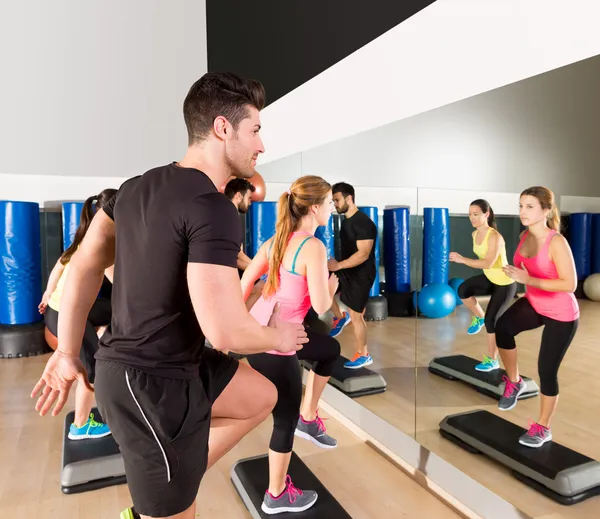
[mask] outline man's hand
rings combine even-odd
[[[88,380],[87,374],[83,365],[78,357],[74,357],[57,350],[52,355],[48,361],[41,377],[34,388],[30,396],[34,399],[41,392],[35,407],[41,416],[45,416],[55,402],[57,403],[52,411],[52,416],[56,416],[59,414],[67,400],[71,386],[77,379],[81,383],[85,384],[90,391],[94,391]]]
[[[340,265],[338,261],[332,258],[328,260],[328,270],[331,272],[335,272],[340,270],[341,269]]]
[[[268,324],[269,327],[277,329],[281,338],[280,345],[275,349],[280,352],[285,353],[299,351],[308,340],[306,332],[302,324],[283,321],[280,316],[280,306],[278,302],[274,309]]]

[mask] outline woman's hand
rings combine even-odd
[[[465,260],[465,258],[461,255],[460,254],[455,252],[451,252],[449,256],[449,260],[452,262],[464,264]]]
[[[48,302],[50,298],[51,294],[46,291],[43,295],[40,304],[38,305],[38,309],[40,314],[44,314],[48,305]]]
[[[509,277],[517,282],[525,285],[529,285],[530,278],[529,274],[527,270],[523,264],[521,264],[521,268],[515,266],[509,265],[503,267],[503,272]]]

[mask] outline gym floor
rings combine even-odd
[[[0,360],[0,446],[0,517],[8,518],[81,519],[117,519],[121,510],[131,505],[129,493],[125,485],[74,495],[62,495],[60,488],[60,471],[64,415],[73,408],[73,394],[59,417],[39,417],[34,409],[34,401],[28,397],[41,372],[49,355],[35,358]],[[397,467],[333,419],[326,421],[329,432],[339,440],[339,448],[328,451],[318,449],[308,442],[298,439],[295,443],[297,453],[354,519],[373,519],[383,517],[393,517],[451,519],[459,516]],[[250,517],[229,479],[230,468],[237,459],[266,453],[272,423],[270,418],[244,439],[206,475],[199,493],[197,517],[233,519]]]
[[[462,306],[445,319],[390,318],[384,321],[368,323],[368,344],[375,363],[369,368],[382,374],[389,386],[384,394],[361,397],[358,402],[403,432],[415,438],[418,442],[533,518],[546,519],[587,519],[600,516],[600,496],[567,508],[558,504],[514,479],[507,469],[483,456],[470,454],[439,436],[439,423],[446,415],[477,409],[485,409],[526,428],[529,420],[537,420],[540,402],[539,397],[521,401],[510,413],[497,411],[497,401],[479,393],[467,385],[457,381],[449,381],[428,372],[428,364],[435,357],[461,353],[478,359],[487,351],[487,339],[484,331],[472,337],[466,333],[471,317],[469,311]],[[600,462],[600,381],[598,370],[600,355],[597,339],[600,335],[600,304],[580,299],[581,316],[579,330],[559,370],[560,398],[552,426],[554,440]],[[541,329],[523,333],[517,338],[521,374],[538,381],[537,362],[541,333]],[[353,330],[349,325],[338,338],[342,345],[342,354],[349,357],[353,354]],[[485,309],[486,302],[483,298],[480,302]]]

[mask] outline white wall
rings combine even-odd
[[[600,33],[597,29],[598,3],[591,0],[573,0],[567,3],[562,0],[438,0],[428,7],[266,108],[262,114],[263,132],[266,152],[260,160],[263,164],[349,136],[421,113],[600,53]]]
[[[0,106],[0,173],[14,175],[52,175],[68,177],[129,177],[143,172],[153,166],[179,158],[185,151],[187,140],[182,111],[183,100],[191,84],[207,71],[205,0],[106,0],[99,2],[71,0],[20,0],[2,3],[0,10],[0,48],[2,67]],[[3,181],[18,182],[18,177],[3,177]],[[6,185],[1,184],[0,196],[4,198]]]

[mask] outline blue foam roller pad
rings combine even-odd
[[[63,251],[67,249],[73,242],[76,231],[79,225],[82,211],[84,204],[83,202],[66,202],[62,204],[63,239]]]
[[[335,258],[335,243],[334,239],[333,218],[330,218],[326,226],[319,226],[315,233],[315,237],[319,238],[323,243],[326,246],[328,258]]]
[[[410,215],[409,207],[400,207],[384,209],[383,222],[384,261],[386,288],[386,292],[395,293],[410,292],[410,225],[409,221]]]
[[[424,222],[423,245],[423,286],[433,283],[448,283],[449,269],[450,232],[449,223],[449,212],[447,208],[425,208],[423,216]]]
[[[576,268],[578,280],[585,280],[592,272],[592,213],[572,213],[569,218],[569,241],[572,251]]]
[[[600,214],[593,214],[592,217],[592,273],[600,273]]]
[[[376,275],[375,280],[373,284],[369,293],[369,297],[376,297],[380,295],[380,287],[379,266],[380,262],[379,247],[379,241],[378,236],[374,244],[375,253]],[[368,215],[370,219],[374,222],[378,229],[378,208],[373,206],[363,206],[358,208],[360,211]]]
[[[251,258],[257,253],[261,246],[275,234],[277,210],[277,202],[253,202],[250,207],[246,219],[247,253]]]
[[[0,201],[0,325],[14,325],[29,324],[39,321],[44,318],[39,314],[38,307],[42,295],[41,286],[41,249],[39,204],[30,202]]]

